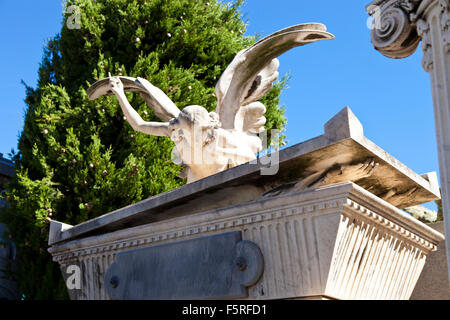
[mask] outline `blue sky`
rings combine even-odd
[[[360,120],[364,128],[365,136],[419,174],[438,170],[438,166],[431,89],[428,75],[421,67],[422,53],[420,49],[411,57],[400,60],[388,59],[373,49],[370,40],[370,31],[367,26],[367,15],[364,9],[366,3],[362,1],[296,0],[271,1],[267,0],[248,0],[242,9],[244,19],[248,21],[247,35],[258,33],[264,36],[290,25],[308,22],[322,22],[337,39],[330,41],[324,41],[291,50],[280,57],[280,75],[291,73],[289,88],[282,93],[281,102],[285,107],[288,120],[286,135],[290,146],[323,133],[323,124],[344,107],[348,105]],[[2,42],[0,53],[0,69],[3,75],[0,79],[0,152],[6,155],[12,148],[17,149],[17,139],[23,124],[25,90],[20,80],[33,87],[37,86],[37,72],[46,40],[57,34],[61,26],[62,0],[34,1],[30,0],[14,1],[0,0],[0,38]]]

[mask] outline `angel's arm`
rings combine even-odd
[[[155,136],[169,136],[168,122],[148,122],[144,121],[141,117],[133,108],[129,103],[124,91],[123,86],[120,79],[112,77],[110,80],[110,88],[117,98],[127,120],[130,124],[134,130]]]

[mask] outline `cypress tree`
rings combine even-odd
[[[215,109],[214,87],[221,74],[238,51],[253,44],[257,36],[244,36],[245,26],[240,13],[241,0],[225,4],[212,0],[69,0],[67,6],[76,5],[80,14],[79,28],[72,24],[74,12],[65,13],[60,33],[50,40],[45,47],[36,89],[26,86],[26,112],[23,129],[18,144],[18,151],[14,156],[16,175],[6,196],[11,205],[0,217],[6,223],[19,250],[20,270],[17,276],[21,291],[26,299],[67,299],[67,292],[57,263],[53,263],[47,250],[48,232],[48,220],[52,219],[74,225],[184,184],[185,180],[177,177],[181,169],[171,162],[172,141],[164,137],[155,137],[135,132],[125,120],[115,97],[106,97],[92,101],[88,100],[86,90],[92,83],[111,74],[145,78],[165,92],[180,109],[191,104],[202,105],[210,111]],[[267,106],[266,129],[283,129],[285,122],[283,109],[279,107],[279,96],[285,82],[280,80],[262,101]],[[145,121],[159,121],[138,95],[127,93],[130,102]]]

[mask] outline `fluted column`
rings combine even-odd
[[[406,57],[414,53],[420,42],[423,53],[422,65],[425,71],[429,73],[431,82],[435,118],[436,134],[438,149],[442,196],[442,205],[444,216],[446,238],[447,258],[450,273],[450,102],[450,15],[449,11],[450,5],[450,0],[375,0],[366,7],[367,12],[374,18],[371,36],[374,48],[387,57],[397,59]]]

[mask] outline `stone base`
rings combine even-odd
[[[427,258],[427,262],[419,278],[416,286],[411,296],[411,300],[450,300],[450,286],[448,276],[448,272],[446,254],[446,248],[445,241],[440,241],[436,251],[430,253]],[[444,233],[444,221],[432,223],[426,224],[439,232]]]
[[[305,191],[256,200],[252,202],[175,218],[56,244],[49,249],[55,261],[60,263],[63,273],[67,277],[66,268],[71,265],[79,265],[81,272],[81,289],[69,291],[72,299],[110,299],[106,287],[113,283],[109,278],[105,281],[105,275],[119,253],[144,248],[238,231],[242,234],[242,239],[253,242],[260,248],[264,261],[262,275],[252,283],[244,284],[244,296],[239,299],[305,299],[309,298],[356,299],[409,299],[425,263],[427,256],[443,238],[441,234],[351,182],[347,182]],[[124,292],[132,290],[137,283],[161,276],[130,261],[127,272],[139,270],[134,277],[135,284],[131,281],[119,282]],[[215,296],[212,291],[207,298],[234,298],[223,296]],[[165,288],[164,295],[169,290],[177,291],[177,287]],[[195,285],[188,281],[180,285],[184,286]],[[152,292],[153,297],[159,293]]]

